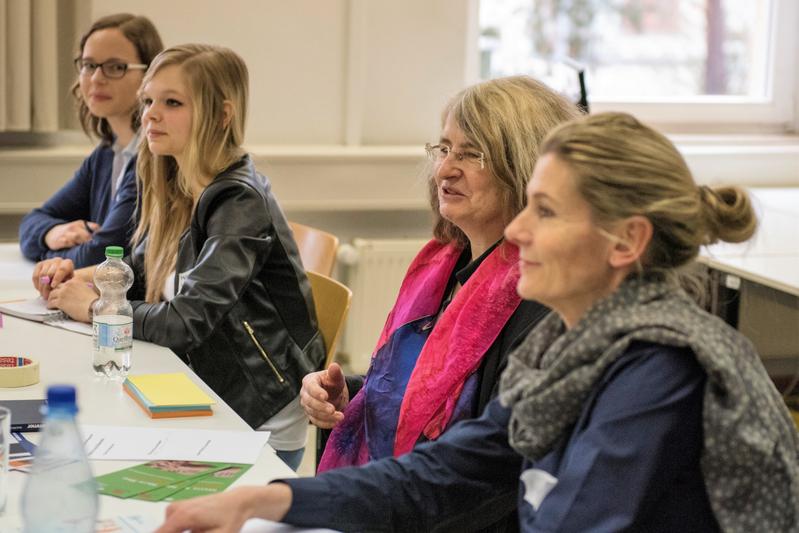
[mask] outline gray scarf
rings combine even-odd
[[[675,284],[663,280],[626,280],[615,293],[596,303],[573,329],[566,330],[559,316],[553,313],[544,319],[511,356],[500,385],[500,402],[512,410],[509,426],[509,440],[512,447],[528,459],[537,460],[553,449],[559,439],[566,436],[576,422],[592,389],[610,365],[625,353],[632,341],[644,341],[664,345],[690,348],[707,374],[703,408],[704,445],[701,466],[712,509],[723,531],[799,531],[799,434],[781,397],[772,384],[754,348],[748,340],[717,318],[703,311]]]

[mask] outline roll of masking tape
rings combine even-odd
[[[13,356],[0,356],[0,387],[21,387],[31,385],[39,382],[39,363],[29,358]]]

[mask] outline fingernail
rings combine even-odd
[[[40,285],[49,285],[51,281],[51,278],[48,276],[41,276],[40,279]]]

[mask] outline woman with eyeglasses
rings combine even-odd
[[[100,137],[100,143],[66,184],[41,207],[34,210],[22,220],[19,231],[22,254],[34,261],[55,257],[70,258],[78,268],[103,261],[105,246],[118,245],[127,249],[135,226],[134,213],[137,195],[135,178],[136,154],[138,148],[140,119],[137,93],[148,65],[163,48],[160,36],[148,18],[126,14],[115,14],[98,19],[81,38],[78,56],[75,60],[78,77],[71,91],[77,103],[80,122],[87,135]]]
[[[329,369],[305,376],[300,399],[311,421],[321,428],[333,428],[319,465],[319,471],[405,454],[419,441],[436,439],[458,420],[478,416],[494,394],[509,351],[549,310],[536,302],[523,302],[516,293],[518,250],[502,238],[503,227],[524,207],[524,189],[536,161],[540,141],[551,128],[577,115],[576,107],[534,79],[522,76],[497,79],[468,87],[453,97],[443,111],[439,143],[425,146],[431,161],[428,182],[434,220],[433,239],[420,251],[410,266],[377,344],[367,376],[344,376],[335,362]]]
[[[518,247],[518,295],[548,304],[553,310],[511,355],[501,380],[499,398],[491,402],[481,418],[461,422],[436,441],[418,445],[411,454],[307,478],[282,480],[266,486],[240,487],[224,493],[170,505],[159,533],[189,531],[238,531],[245,519],[255,516],[307,527],[328,527],[345,531],[475,531],[512,506],[518,506],[520,530],[530,532],[799,532],[799,436],[784,401],[772,383],[750,341],[718,318],[707,313],[679,286],[678,272],[696,257],[701,246],[719,241],[743,242],[752,236],[757,223],[747,193],[739,188],[697,186],[682,156],[667,138],[624,113],[605,113],[573,121],[555,130],[545,142],[527,190],[528,204],[504,231],[507,239]]]

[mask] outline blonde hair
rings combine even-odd
[[[635,215],[643,215],[652,222],[653,235],[643,259],[644,272],[668,272],[685,265],[697,256],[700,246],[720,241],[743,242],[754,234],[757,222],[748,194],[742,188],[731,186],[709,187],[696,185],[686,162],[673,144],[664,136],[626,113],[603,113],[573,121],[554,130],[542,144],[542,153],[552,153],[574,171],[579,191],[589,204],[596,221],[601,226]]]
[[[183,166],[179,168],[174,157],[153,155],[146,141],[141,143],[137,164],[137,176],[141,196],[140,221],[133,238],[135,246],[146,238],[144,268],[147,282],[146,301],[153,303],[159,301],[166,278],[175,268],[180,236],[189,225],[194,207],[193,186],[200,185],[204,188],[214,177],[240,159],[245,154],[241,148],[244,136],[248,88],[248,73],[245,63],[235,52],[226,48],[197,44],[187,44],[167,49],[155,58],[142,83],[143,88],[162,69],[168,66],[179,66],[184,77],[193,106],[191,134],[181,158]],[[225,102],[232,106],[230,116],[225,121]]]
[[[547,133],[555,126],[579,115],[577,107],[545,85],[528,76],[513,76],[486,81],[466,88],[454,96],[445,107],[442,114],[442,127],[450,115],[468,140],[475,144],[486,156],[486,166],[500,188],[504,222],[508,223],[524,207],[526,200],[525,189],[539,155],[539,145]],[[469,245],[467,237],[457,226],[440,215],[436,186],[432,168],[428,176],[430,202],[434,219],[434,237],[442,242],[457,242],[465,247]]]
[[[80,39],[76,61],[82,58],[86,42],[93,33],[105,29],[118,29],[133,45],[136,50],[138,57],[137,61],[148,66],[155,56],[163,50],[163,44],[157,30],[149,19],[145,17],[123,13],[105,16],[95,21],[89,29]],[[109,123],[106,119],[92,115],[80,92],[80,74],[71,87],[71,92],[75,100],[79,118],[83,131],[90,136],[95,135],[108,144],[113,144],[114,135]],[[131,129],[135,132],[140,128],[140,111],[138,106],[134,106],[131,110]]]

